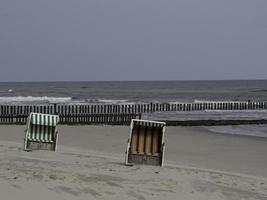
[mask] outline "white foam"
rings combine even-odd
[[[186,102],[178,101],[173,101],[169,102],[169,104],[184,104]]]
[[[249,103],[246,101],[217,101],[203,100],[199,100],[195,99],[194,102],[195,103]]]
[[[17,96],[15,97],[0,97],[0,103],[10,103],[27,102],[41,102],[58,103],[66,103],[71,102],[72,98],[70,97],[53,97],[43,96],[39,97],[27,96]]]
[[[128,102],[128,100],[120,99],[116,100],[106,99],[100,99],[96,100],[100,103],[113,104],[130,104],[132,103]]]

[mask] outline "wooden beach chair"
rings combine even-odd
[[[125,161],[125,165],[140,164],[155,165],[159,165],[163,168],[164,158],[165,147],[164,138],[165,129],[166,125],[165,122],[160,122],[134,119],[131,121],[130,134],[127,145]]]
[[[53,115],[37,113],[30,113],[30,114],[27,121],[27,129],[25,130],[24,149],[25,150],[47,150],[56,151],[57,146],[58,134],[57,127],[59,120],[59,116],[57,115]]]

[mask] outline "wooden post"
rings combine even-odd
[[[131,105],[127,105],[127,113],[130,113],[131,111]]]
[[[143,113],[147,113],[148,111],[147,112],[148,104],[144,104],[143,107],[144,105],[143,109]]]
[[[54,104],[54,112],[53,110],[54,114],[57,114],[57,104]]]

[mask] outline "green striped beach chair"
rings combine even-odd
[[[130,134],[127,145],[125,160],[126,165],[138,164],[155,165],[159,165],[163,168],[164,161],[165,145],[164,138],[166,123],[162,122],[143,120],[133,119],[131,123]]]
[[[57,115],[51,115],[47,114],[35,113],[31,112],[28,118],[27,124],[27,128],[25,131],[24,150],[34,150],[32,149],[49,150],[56,151],[58,136],[57,126],[59,121],[59,116]]]

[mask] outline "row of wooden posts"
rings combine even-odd
[[[151,112],[172,111],[189,111],[212,110],[238,110],[261,109],[267,109],[267,101],[265,102],[224,102],[202,103],[158,103],[136,104],[118,104],[120,105],[112,104],[106,104],[84,105],[64,105],[60,104],[46,105],[0,105],[0,115],[16,115],[23,114],[27,115],[31,112],[38,112],[50,114],[55,114],[55,113],[64,115],[67,114],[90,114],[113,113],[147,113]]]
[[[31,112],[36,112],[50,114],[58,114],[60,117],[61,123],[71,124],[80,123],[112,123],[112,121],[118,123],[120,119],[124,123],[128,122],[130,119],[139,117],[140,113],[164,112],[187,111],[216,110],[239,110],[262,109],[267,109],[267,102],[254,102],[251,101],[247,102],[233,102],[189,103],[158,103],[136,104],[122,104],[118,105],[114,104],[99,104],[91,105],[93,104],[83,105],[64,105],[60,104],[44,105],[0,105],[0,123],[26,123],[27,117]]]
[[[91,124],[91,125],[95,124],[99,124],[120,125],[129,125],[132,119],[141,119],[141,113],[116,113],[112,114],[77,114],[59,115],[59,124],[66,124],[70,125],[81,124]],[[28,117],[28,115],[18,115],[14,116],[10,115],[5,115],[7,116],[0,116],[0,124],[26,124]]]

